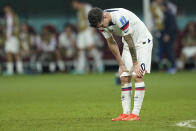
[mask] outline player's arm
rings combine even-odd
[[[132,58],[133,66],[133,70],[138,76],[139,77],[143,77],[143,72],[140,66],[139,65],[138,61],[137,60],[137,55],[135,45],[132,38],[131,34],[127,34],[129,35],[125,35],[124,38],[128,45]]]
[[[110,37],[106,39],[108,44],[108,46],[111,51],[115,57],[119,65],[119,66],[124,65],[121,58],[119,49],[117,44],[112,35],[111,37]]]
[[[123,72],[128,72],[128,71],[125,67],[121,58],[120,52],[117,44],[112,35],[111,37],[110,37],[106,39],[108,44],[108,46],[111,51],[115,57],[119,65],[119,69],[120,69],[119,73],[121,74]]]
[[[135,45],[132,38],[131,34],[132,28],[131,30],[129,18],[125,15],[124,16],[120,15],[117,18],[116,16],[115,24],[122,30],[122,34],[129,47],[130,52],[132,57],[133,64],[133,68],[131,69],[131,73],[132,72],[136,73],[138,77],[143,77],[143,72],[137,60],[137,57]]]

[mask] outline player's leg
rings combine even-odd
[[[167,73],[171,74],[175,74],[176,72],[176,64],[174,50],[174,40],[173,39],[167,43],[165,43],[167,47],[166,54],[168,58],[169,62],[170,60],[171,66],[168,70]]]
[[[14,58],[15,54],[18,54],[19,50],[19,42],[17,38],[13,36],[12,36],[8,38],[5,43],[5,51],[7,55],[7,70],[6,74],[11,75],[14,73],[14,69],[13,71],[14,66],[13,61],[13,56]],[[17,65],[19,63],[15,64]],[[15,60],[17,61],[17,59]],[[21,66],[21,63],[20,64]]]
[[[36,52],[36,69],[38,73],[42,73],[42,65],[41,56],[43,55],[43,51],[41,49],[37,49]]]
[[[16,70],[18,74],[23,74],[24,73],[23,70],[23,62],[22,61],[19,53],[15,53],[17,54],[14,54],[16,61]]]
[[[186,48],[182,49],[182,51],[181,53],[180,56],[177,62],[177,67],[179,70],[183,70],[184,69],[185,58],[187,58],[185,57],[186,56],[185,54],[186,54],[186,50],[185,51],[183,51]],[[184,52],[185,52],[185,53]]]
[[[130,114],[131,110],[131,103],[132,87],[131,80],[130,76],[122,76],[121,78],[120,76],[121,82],[121,100],[123,112],[121,115],[116,118],[113,118],[112,121],[120,121],[127,117]]]
[[[13,35],[10,39],[10,41],[12,45],[12,51],[14,58],[15,56],[16,64],[16,70],[18,74],[23,74],[23,63],[21,59],[20,52],[20,46],[18,38],[14,36]]]
[[[128,116],[131,112],[131,103],[132,87],[130,73],[124,72],[120,74],[119,75],[121,82],[121,101],[123,110],[123,114],[122,114],[118,117],[111,120],[116,121],[122,120]],[[122,55],[122,59],[124,63],[126,68],[127,68],[129,71],[132,66],[132,62],[129,50],[124,49]]]
[[[6,52],[6,56],[7,60],[6,65],[6,74],[9,75],[13,75],[14,71],[13,57],[11,52]]]
[[[65,64],[64,64],[63,57],[65,57],[63,56],[65,54],[63,53],[64,52],[64,49],[61,50],[60,48],[57,48],[55,53],[56,53],[56,60],[57,60],[57,64],[60,71],[62,71],[62,72],[65,71]],[[62,54],[63,54],[63,55]]]
[[[195,52],[194,59],[194,64],[196,70],[196,54]]]
[[[88,46],[88,50],[89,50],[91,55],[93,58],[95,62],[95,65],[94,63],[96,71],[101,72],[103,72],[104,71],[103,64],[102,60],[101,55],[98,50],[99,49],[95,48],[94,44],[93,33],[91,29],[87,29],[86,33],[85,31],[86,42]]]
[[[140,120],[140,110],[141,110],[144,97],[145,93],[145,83],[143,78],[139,78],[138,76],[134,75],[132,75],[133,80],[134,78],[135,83],[135,87],[134,102],[134,106],[132,112],[127,118],[123,119],[124,120]],[[136,50],[137,54],[138,61],[141,67],[144,72],[144,74],[146,73],[150,73],[151,63],[151,58],[152,46],[152,42],[149,42],[148,45],[145,45],[141,48],[139,48]]]
[[[54,72],[56,71],[56,61],[55,63],[56,59],[55,54],[55,49],[49,52],[47,52],[47,54],[49,62],[49,71],[53,73]]]
[[[77,42],[76,42],[78,50],[78,56],[77,61],[76,72],[74,73],[80,73],[78,74],[84,73],[85,68],[86,64],[86,57],[85,50],[86,46],[84,37],[84,33],[82,32],[80,32],[77,37]]]
[[[103,64],[102,60],[101,55],[98,51],[94,46],[95,45],[92,45],[88,46],[88,51],[89,49],[90,53],[94,60],[95,61],[94,64],[96,71],[101,73],[102,72],[104,71]]]

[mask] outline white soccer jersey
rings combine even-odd
[[[43,50],[45,52],[51,52],[55,51],[57,42],[55,36],[52,36],[48,44],[46,41],[42,40],[40,36],[37,36],[36,39],[36,44],[37,48]]]
[[[123,8],[114,8],[112,9],[107,9],[103,11],[106,12],[110,12],[111,18],[112,16],[112,21],[107,28],[101,28],[99,29],[102,33],[106,39],[112,36],[112,34],[114,34],[118,36],[124,36],[130,34],[131,34],[133,41],[136,47],[140,46],[141,45],[145,43],[143,42],[147,42],[152,40],[152,36],[145,25],[135,14],[130,11]],[[124,47],[128,47],[127,43],[126,42],[122,42],[124,43]]]
[[[61,48],[65,48],[69,49],[72,48],[71,42],[74,42],[75,44],[76,37],[75,33],[71,33],[71,35],[69,38],[65,32],[64,32],[60,34],[59,39],[59,45]]]

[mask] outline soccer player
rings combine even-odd
[[[6,66],[7,70],[5,73],[5,75],[13,75],[14,73],[14,58],[16,61],[16,69],[18,74],[23,74],[23,64],[21,60],[20,51],[20,45],[18,37],[19,33],[19,19],[17,15],[14,11],[10,5],[6,5],[4,8],[5,18],[6,23],[5,21],[6,26],[5,31],[6,35],[5,46],[5,50],[6,54],[7,62]]]
[[[109,47],[116,59],[119,65],[119,74],[121,81],[122,88],[121,97],[122,106],[123,110],[123,114],[122,114],[116,118],[113,118],[112,121],[131,120],[140,120],[140,116],[139,116],[145,92],[145,85],[143,77],[145,73],[150,73],[151,59],[152,46],[153,46],[152,40],[152,36],[144,24],[135,14],[128,10],[121,8],[116,8],[103,10],[99,8],[92,8],[88,14],[88,19],[91,26],[99,29],[102,33],[106,39]],[[124,43],[123,48],[122,57],[121,57],[117,43],[114,39],[112,34],[119,35],[117,36],[122,36],[122,42]],[[135,82],[134,107],[131,113],[131,101],[132,89],[131,78],[133,78]]]
[[[103,70],[102,65],[101,56],[95,47],[95,41],[93,38],[93,32],[91,28],[89,28],[88,23],[88,18],[87,20],[88,14],[88,13],[92,7],[90,6],[92,5],[83,2],[77,1],[79,0],[76,0],[72,1],[72,6],[76,11],[77,9],[78,27],[78,34],[76,42],[76,45],[78,49],[78,57],[77,64],[78,62],[75,73],[78,74],[82,74],[87,72],[85,70],[87,66],[86,64],[87,62],[85,49],[86,51],[87,49],[92,57],[93,57],[96,69],[98,72],[102,72]]]

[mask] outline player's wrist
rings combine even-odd
[[[138,62],[137,61],[133,63],[134,66],[138,65]]]

